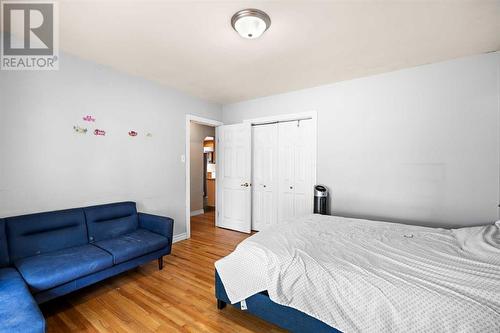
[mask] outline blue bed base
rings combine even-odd
[[[321,321],[293,308],[277,304],[270,299],[266,292],[256,294],[246,299],[247,310],[244,310],[264,320],[272,323],[291,332],[300,333],[341,333],[340,331],[328,325]],[[222,309],[226,304],[230,304],[228,296],[216,270],[215,273],[215,291],[218,309]],[[241,303],[235,303],[234,307],[241,310]]]

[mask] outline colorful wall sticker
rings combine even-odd
[[[138,135],[138,133],[137,132],[132,130],[133,131],[129,131],[128,134],[129,136],[134,137]]]
[[[76,133],[85,134],[87,133],[87,128],[83,128],[79,126],[73,126],[73,128]]]
[[[152,137],[153,136],[152,133],[148,133],[147,132],[146,137]]]
[[[94,135],[99,136],[105,136],[106,134],[107,133],[103,130],[97,129],[94,130]]]
[[[90,122],[95,122],[95,118],[94,118],[90,115],[88,115],[82,118],[84,119],[82,120]]]

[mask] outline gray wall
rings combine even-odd
[[[330,187],[332,198],[331,207],[334,214],[431,225],[456,226],[489,223],[498,218],[499,188],[500,76],[500,53],[491,53],[403,70],[365,78],[223,106],[223,122],[230,124],[257,117],[317,110],[318,114],[318,182]]]
[[[318,181],[330,187],[332,192],[332,211],[336,214],[438,225],[470,225],[490,222],[498,217],[497,206],[499,200],[500,52],[435,64],[224,106],[223,121],[232,124],[249,118],[314,110],[318,110]],[[185,147],[185,114],[189,113],[214,119],[221,119],[220,105],[202,101],[129,75],[63,54],[59,72],[0,72],[0,217],[49,210],[124,200],[137,200],[139,210],[174,217],[176,235],[185,232],[185,166],[180,159]],[[104,137],[96,137],[91,133],[80,135],[74,133],[72,125],[103,128],[109,133]],[[89,113],[97,118],[96,124],[85,123],[80,118]],[[129,130],[139,131],[139,137],[131,138],[127,134]],[[152,132],[153,138],[143,137],[146,132]]]
[[[203,209],[203,150],[203,142],[205,137],[210,136],[215,137],[215,127],[208,126],[194,123],[191,123],[190,132],[190,206],[191,213],[192,212]]]
[[[111,69],[70,56],[61,55],[60,70],[52,72],[0,72],[0,217],[42,211],[127,200],[137,201],[139,210],[175,218],[175,235],[185,233],[185,164],[180,161],[185,149],[185,114],[189,113],[218,120],[221,118],[221,107],[165,88],[149,81],[117,72]],[[73,129],[74,125],[86,126],[90,130],[86,135],[76,134]],[[96,126],[107,131],[106,137],[95,137],[91,132]],[[96,123],[86,123],[81,118],[87,114],[92,115],[97,119]],[[139,131],[139,136],[132,138],[127,133],[131,130]],[[150,138],[143,136],[149,131],[154,135]]]

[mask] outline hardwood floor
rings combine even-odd
[[[214,294],[214,261],[230,253],[239,242],[249,235],[214,227],[214,211],[191,219],[191,239],[174,244],[171,255],[165,257],[163,271],[158,270],[156,260],[138,268],[42,305],[42,310],[47,320],[48,332],[168,332],[284,332],[284,331],[249,314],[229,306],[222,310],[217,310]]]

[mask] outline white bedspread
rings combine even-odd
[[[236,303],[256,293],[267,290],[272,301],[302,311],[344,332],[500,332],[500,221],[490,226],[465,228],[450,230],[328,216],[313,215],[284,225],[280,225],[254,235],[245,240],[228,256],[216,262],[216,267],[231,302]]]

